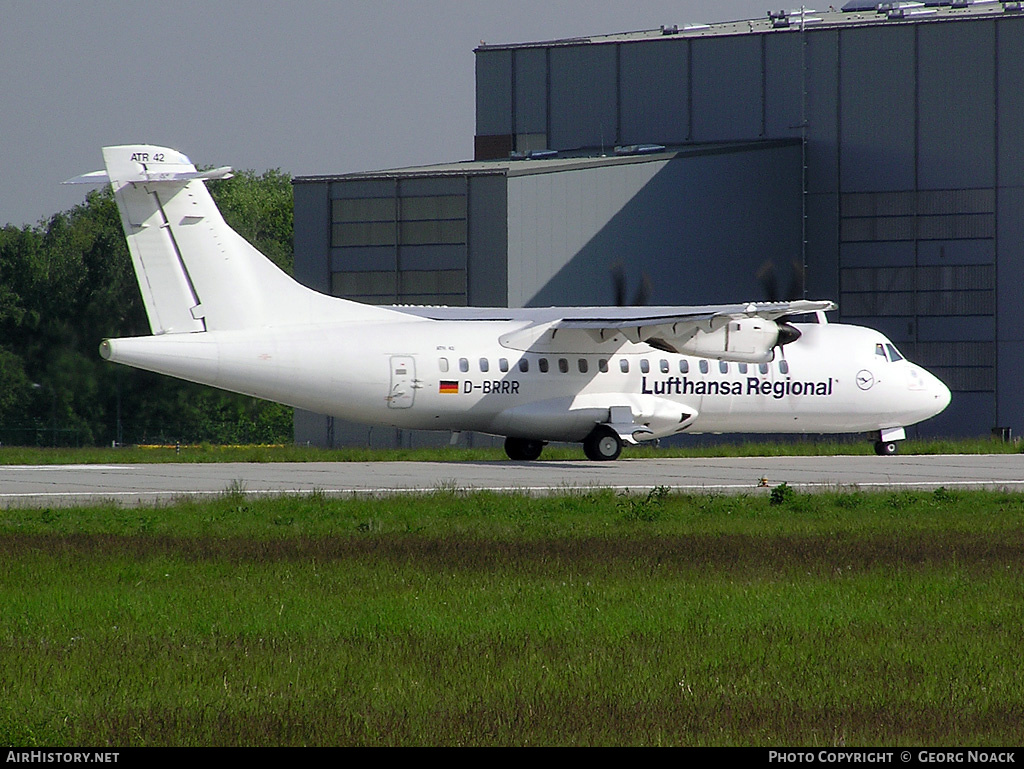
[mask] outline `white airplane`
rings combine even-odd
[[[103,148],[106,170],[71,179],[68,183],[112,183],[153,336],[103,340],[99,351],[104,359],[357,422],[427,430],[476,431],[505,437],[505,450],[512,460],[535,460],[549,441],[581,442],[590,460],[616,460],[623,446],[683,433],[874,433],[878,454],[894,454],[907,426],[939,414],[950,402],[949,389],[932,374],[904,359],[890,341],[874,329],[826,322],[832,301],[799,301],[689,307],[558,307],[530,309],[373,306],[328,296],[302,286],[274,265],[226,224],[205,186],[205,180],[230,177],[230,167],[199,172],[187,157],[172,149],[138,144]],[[817,323],[791,324],[785,318],[795,314],[816,314]]]

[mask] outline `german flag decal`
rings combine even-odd
[[[439,384],[439,394],[459,394],[459,381],[441,380]]]

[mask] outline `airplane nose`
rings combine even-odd
[[[928,381],[928,385],[925,390],[933,416],[940,413],[947,408],[951,401],[951,392],[947,386],[939,379],[929,372],[923,372]]]
[[[940,413],[950,404],[951,394],[947,386],[939,379],[922,367],[911,364],[907,371],[908,375],[907,387],[913,397],[913,421],[920,421],[934,416]]]
[[[936,376],[935,380],[936,386],[936,397],[940,406],[939,410],[940,412],[946,408],[951,402],[951,392],[947,386],[940,380]]]

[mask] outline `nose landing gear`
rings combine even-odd
[[[899,451],[899,444],[895,441],[880,441],[882,440],[874,442],[874,449],[876,454],[880,456],[889,456],[896,455]]]
[[[875,440],[874,447],[876,454],[882,456],[892,456],[897,454],[899,450],[899,442],[906,438],[905,428],[900,427],[898,428],[889,428],[881,430],[873,434]]]

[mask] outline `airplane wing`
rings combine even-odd
[[[721,335],[724,352],[736,347],[738,351],[761,346],[758,342],[765,342],[768,351],[778,343],[784,344],[793,340],[787,338],[787,324],[776,321],[787,316],[836,309],[832,301],[797,301],[686,308],[653,308],[654,312],[646,312],[641,308],[612,308],[612,312],[569,314],[554,323],[554,329],[587,329],[599,342],[620,333],[634,343],[645,343],[668,352],[698,354],[715,335]],[[718,350],[718,345],[712,345],[709,351]],[[789,334],[796,330],[789,327]]]
[[[529,322],[522,329],[502,336],[500,342],[509,348],[538,351],[571,350],[583,352],[590,348],[614,348],[627,340],[635,344],[645,343],[662,351],[726,360],[757,363],[770,361],[774,355],[774,347],[792,342],[801,334],[784,320],[787,316],[834,310],[837,305],[832,301],[796,300],[787,302],[753,303],[728,305],[648,307],[565,307],[506,309],[400,307],[402,311],[441,320],[520,320]]]
[[[774,355],[774,348],[798,339],[800,332],[783,320],[786,316],[835,309],[835,304],[828,301],[799,301],[693,308],[666,308],[652,312],[637,308],[615,308],[614,312],[569,314],[551,325],[555,335],[559,329],[585,329],[599,343],[620,334],[634,344],[645,343],[656,349],[668,352],[744,362],[768,362]]]
[[[732,320],[747,318],[759,318],[773,321],[786,316],[832,310],[837,306],[830,301],[795,300],[797,301],[687,307],[551,308],[562,310],[562,317],[554,323],[559,328],[583,328],[597,330],[602,334],[625,332],[634,342],[643,341],[654,336],[676,337],[682,335],[688,338],[696,331],[710,332]]]

